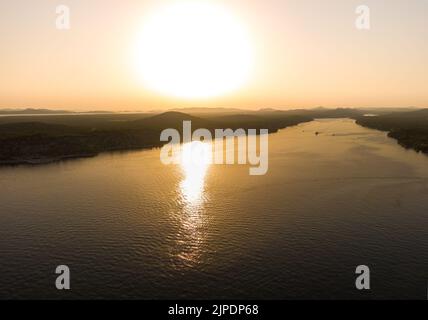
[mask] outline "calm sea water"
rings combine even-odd
[[[269,173],[265,176],[249,176],[247,166],[209,166],[194,171],[192,167],[164,166],[159,159],[159,150],[101,155],[95,158],[68,161],[49,165],[0,168],[0,298],[125,298],[146,299],[169,298],[250,298],[273,299],[308,298],[406,298],[426,299],[428,275],[428,157],[404,149],[380,132],[359,127],[352,120],[320,120],[286,129],[270,136]],[[371,268],[371,292],[360,292],[355,289],[355,267],[363,263]],[[68,265],[71,270],[71,292],[57,291],[54,286],[56,265]]]

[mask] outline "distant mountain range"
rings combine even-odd
[[[288,109],[262,108],[258,110],[251,110],[236,108],[216,108],[194,107],[188,108],[172,108],[166,112],[179,112],[197,116],[197,115],[206,116],[213,115],[217,116],[235,114],[256,114],[269,113],[284,112],[298,114],[308,113],[321,114],[328,114],[330,113],[339,115],[341,113],[346,115],[358,113],[369,112],[382,114],[396,112],[400,112],[413,111],[419,109],[414,107],[392,108],[331,108],[319,107],[308,109]],[[5,108],[0,110],[0,115],[39,115],[84,114],[113,114],[118,112],[112,111],[82,111],[56,110],[41,108]],[[151,111],[145,113],[158,114],[164,113],[166,111]],[[140,113],[140,111],[128,111],[126,112],[120,112],[121,113]]]

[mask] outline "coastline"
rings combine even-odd
[[[90,158],[96,157],[102,153],[136,151],[152,149],[161,147],[168,142],[156,141],[158,142],[150,141],[147,145],[142,142],[138,142],[136,138],[135,141],[131,143],[125,144],[122,146],[117,146],[113,147],[97,146],[96,151],[50,156],[40,156],[36,157],[30,154],[28,157],[23,156],[19,158],[0,159],[0,167],[6,166],[29,165],[34,166],[50,164],[67,160]],[[277,132],[282,129],[299,125],[299,124],[312,121],[313,119],[308,120],[307,119],[291,124],[282,126],[278,128],[269,128],[269,135]],[[261,134],[258,130],[257,135]]]
[[[152,117],[124,123],[117,127],[107,123],[107,128],[95,129],[101,123],[90,123],[93,128],[89,130],[83,126],[79,127],[77,123],[73,126],[52,123],[34,122],[5,124],[1,126],[0,139],[0,166],[28,165],[32,166],[48,164],[68,160],[95,157],[102,153],[136,151],[161,147],[168,142],[159,141],[160,134],[165,127],[180,128],[179,124],[186,120],[190,120],[196,124],[194,129],[204,127],[213,132],[215,128],[230,128],[234,130],[241,127],[245,130],[252,128],[258,129],[267,128],[270,134],[275,133],[282,129],[309,122],[319,118],[332,118],[331,114],[320,115],[316,117],[312,114],[306,115],[287,115],[279,118],[275,115],[258,117],[238,115],[218,118],[213,121],[175,112],[170,112]],[[374,116],[370,117],[350,115],[344,117],[355,120],[356,124],[371,129],[387,132],[388,137],[396,140],[401,147],[428,155],[428,132],[425,122],[417,122],[424,118],[420,114],[408,113],[398,113],[394,119],[391,115]]]
[[[36,166],[46,165],[50,164],[68,160],[73,160],[89,158],[93,158],[102,154],[107,153],[114,153],[127,152],[138,151],[149,150],[161,147],[161,145],[152,145],[135,148],[125,148],[105,150],[93,153],[84,153],[80,154],[64,155],[52,157],[34,158],[16,159],[4,160],[0,160],[0,167],[15,166],[23,165]]]
[[[388,137],[396,140],[398,144],[402,147],[406,149],[411,149],[419,153],[424,154],[428,156],[428,135],[414,130],[398,128],[386,128],[378,125],[370,124],[361,121],[357,118],[356,124],[366,128],[373,129],[384,132],[386,132]]]

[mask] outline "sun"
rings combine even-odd
[[[222,6],[208,2],[200,1],[179,1],[159,8],[147,17],[144,21],[141,31],[137,36],[134,63],[134,68],[145,86],[162,94],[182,98],[204,98],[213,97],[225,94],[240,88],[249,79],[253,63],[253,52],[249,34],[243,23]]]

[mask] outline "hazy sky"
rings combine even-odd
[[[269,107],[286,108],[324,106],[337,107],[383,106],[387,107],[402,106],[428,107],[428,0],[217,0],[244,23],[249,32],[254,48],[254,67],[248,82],[238,90],[215,98],[191,100],[174,98],[151,91],[137,79],[131,58],[136,36],[145,16],[166,1],[160,0],[36,0],[0,1],[0,108],[31,107],[82,110],[145,110],[192,106],[258,108]],[[371,29],[363,32],[355,27],[356,7],[363,4],[371,8]],[[71,29],[67,31],[56,30],[56,5],[68,5],[71,10]]]

